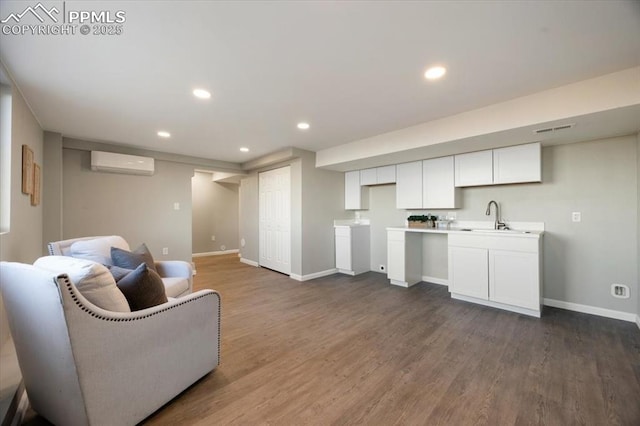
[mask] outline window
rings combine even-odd
[[[11,121],[12,99],[11,86],[4,84],[0,84],[0,233],[4,233],[9,232],[10,224],[11,181]]]

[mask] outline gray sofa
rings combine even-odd
[[[96,261],[105,264],[111,264],[110,247],[113,245],[126,250],[130,250],[128,243],[121,236],[94,236],[70,239],[48,243],[48,250],[50,255],[69,256],[83,258]],[[182,261],[155,261],[156,270],[162,279],[165,288],[166,296],[176,298],[190,294],[193,290],[193,270],[190,263]],[[77,241],[84,245],[82,254],[74,254],[72,249]]]

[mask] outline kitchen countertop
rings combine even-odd
[[[544,234],[544,231],[538,230],[515,230],[499,231],[492,229],[479,229],[473,228],[473,230],[463,230],[470,228],[461,227],[457,227],[449,229],[423,228],[395,227],[386,227],[387,230],[421,233],[446,234],[462,234],[471,235],[494,236],[508,237],[531,238],[540,238],[540,236]]]
[[[346,219],[347,220],[334,220],[334,227],[351,227],[370,226],[370,223],[368,219],[362,219],[358,221]]]

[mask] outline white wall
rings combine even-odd
[[[193,213],[192,234],[193,253],[207,253],[217,251],[239,249],[238,224],[239,184],[212,182],[212,173],[195,172],[192,181],[192,209]],[[215,236],[215,241],[212,241],[211,236]]]
[[[241,180],[239,191],[239,236],[242,243],[243,240],[245,244],[240,246],[240,254],[241,258],[258,263],[259,257],[259,249],[257,240],[259,231],[259,222],[257,213],[259,204],[258,201],[258,174],[253,174]]]
[[[62,137],[61,133],[56,133],[44,131],[44,147],[43,160],[44,164],[43,177],[43,189],[42,193],[43,205],[43,242],[46,246],[47,242],[55,241],[63,240],[63,231],[62,227],[63,219],[63,179],[63,160]]]
[[[10,231],[0,235],[0,260],[27,263],[31,263],[43,254],[42,234],[43,224],[43,204],[32,206],[30,200],[30,196],[22,194],[21,190],[22,158],[22,145],[26,144],[33,150],[35,162],[43,166],[43,132],[19,91],[13,90],[11,102],[11,156],[10,163],[11,167],[10,176]],[[4,421],[5,414],[18,386],[20,377],[15,356],[9,351],[6,355],[1,357],[0,370],[4,377],[10,376],[1,382],[2,395],[0,402],[0,422]],[[4,350],[10,335],[6,311],[0,294],[0,353],[5,354]]]
[[[63,154],[63,234],[65,239],[84,236],[107,235],[122,235],[133,248],[145,242],[157,260],[178,260],[191,261],[192,250],[191,229],[192,218],[191,201],[191,181],[194,167],[186,164],[155,160],[156,170],[154,176],[140,176],[100,172],[95,172],[90,169],[90,151],[64,148]],[[169,250],[169,255],[163,255],[162,250],[166,246]],[[174,211],[174,203],[179,203],[180,209]]]
[[[241,258],[256,262],[259,262],[258,237],[258,172],[287,165],[291,166],[291,255],[291,275],[302,276],[330,270],[335,268],[334,253],[333,220],[348,216],[344,209],[344,180],[343,173],[323,170],[315,168],[315,153],[296,149],[296,158],[255,171],[241,181],[240,192],[240,238],[245,240],[245,246],[240,248]]]
[[[302,247],[302,275],[306,275],[335,269],[335,246],[333,221],[348,216],[344,209],[344,173],[325,170],[315,168],[315,154],[307,151],[302,157],[302,230],[303,234]]]
[[[10,214],[10,229],[8,233],[0,235],[0,259],[4,261],[31,263],[43,254],[42,233],[43,216],[42,211],[42,203],[38,206],[31,206],[30,196],[21,193],[22,171],[22,145],[26,144],[34,151],[34,162],[42,165],[43,151],[43,132],[20,93],[13,89],[12,98],[11,143],[11,191]],[[0,347],[9,337],[9,333],[5,310],[0,298]]]
[[[631,136],[543,148],[543,183],[463,188],[462,193],[462,208],[457,210],[457,220],[492,220],[484,215],[488,201],[495,200],[500,203],[503,218],[509,221],[545,221],[546,231],[544,238],[544,297],[552,299],[634,313],[638,312],[638,252],[638,185],[638,137]],[[402,224],[408,212],[395,210],[394,186],[370,187],[370,210],[362,213],[362,217],[371,217],[372,270],[377,270],[378,265],[386,262],[386,241],[383,227]],[[447,278],[446,257],[446,241],[442,238],[426,237],[424,243],[424,275],[439,278]],[[615,299],[610,294],[610,286],[614,282],[630,286],[631,299]],[[582,213],[582,223],[571,223],[571,214],[574,210]],[[435,214],[443,214],[447,211],[430,210]]]

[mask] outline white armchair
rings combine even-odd
[[[191,264],[186,261],[155,261],[156,270],[162,279],[167,296],[177,298],[192,293],[193,289],[193,270]],[[119,248],[130,250],[128,243],[122,237],[116,236],[93,236],[70,239],[48,243],[48,250],[50,255],[70,256],[74,257],[72,247],[75,242],[88,242],[92,241],[96,243],[93,247],[94,252],[88,257],[95,261],[96,256],[103,257],[110,260],[110,246],[107,242],[117,241]]]
[[[151,414],[218,365],[220,344],[220,296],[214,290],[203,290],[158,306],[130,313],[110,312],[91,304],[65,275],[58,275],[27,264],[2,262],[0,266],[0,284],[27,394],[34,410],[52,423],[59,425],[134,425]]]

